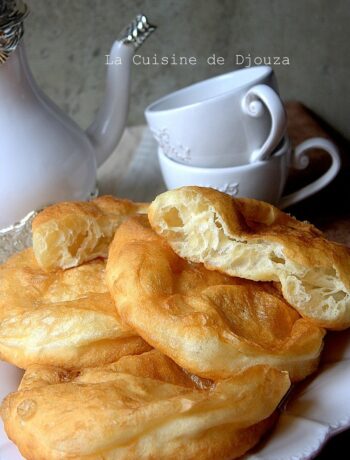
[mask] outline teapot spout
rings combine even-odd
[[[148,23],[147,18],[143,15],[138,15],[122,33],[117,41],[115,41],[111,49],[110,54],[106,55],[105,63],[107,67],[106,88],[103,102],[97,114],[96,118],[88,128],[86,133],[94,147],[96,154],[96,160],[97,166],[101,165],[114,150],[118,143],[125,128],[128,114],[130,81],[132,64],[132,59],[135,51],[148,37],[156,28]]]

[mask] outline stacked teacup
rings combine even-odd
[[[278,92],[277,82],[272,69],[266,65],[238,70],[197,83],[168,95],[150,105],[144,113],[153,134],[158,143],[158,156],[161,169],[166,186],[171,189],[186,185],[197,185],[211,187],[232,195],[259,199],[275,204],[282,208],[290,205],[316,192],[327,185],[339,171],[340,165],[339,155],[334,144],[322,138],[312,138],[299,145],[293,152],[286,131],[286,113]],[[321,148],[328,152],[332,160],[329,170],[314,182],[287,196],[282,196],[288,173],[290,167],[305,168],[308,163],[306,152],[312,148]]]

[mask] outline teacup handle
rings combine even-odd
[[[326,139],[320,137],[316,137],[307,140],[298,145],[292,155],[291,166],[297,169],[303,169],[307,167],[309,163],[309,159],[306,154],[308,150],[315,148],[319,148],[324,150],[331,156],[332,162],[328,170],[319,178],[311,183],[292,193],[282,197],[278,206],[282,209],[300,201],[313,194],[314,194],[329,184],[339,172],[341,165],[341,161],[338,150],[334,143]]]
[[[286,113],[282,101],[276,92],[270,87],[264,84],[260,84],[251,88],[245,95],[242,101],[242,110],[248,115],[254,117],[261,117],[265,111],[264,106],[265,105],[271,116],[271,130],[264,144],[258,149],[253,152],[250,158],[250,162],[253,162],[265,160],[270,156],[274,149],[279,143],[285,133],[286,125]]]

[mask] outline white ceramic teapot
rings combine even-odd
[[[123,32],[120,38],[114,43],[110,52],[110,61],[119,65],[107,65],[107,77],[105,98],[95,120],[85,132],[72,120],[65,115],[40,89],[35,82],[28,65],[24,46],[21,40],[23,33],[23,20],[27,13],[27,6],[19,0],[3,0],[0,6],[0,123],[1,127],[0,144],[0,229],[10,226],[22,219],[29,213],[51,203],[63,200],[86,200],[96,187],[96,169],[114,150],[123,132],[127,117],[131,67],[134,52],[156,27],[149,25],[145,16],[139,15]]]

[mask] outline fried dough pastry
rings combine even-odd
[[[192,261],[204,263],[207,268],[217,270],[230,275],[257,281],[277,281],[281,283],[283,296],[302,316],[311,320],[317,325],[331,329],[343,329],[350,326],[350,250],[345,246],[328,241],[322,233],[309,223],[299,221],[267,203],[247,198],[234,198],[209,188],[191,187],[185,187],[158,195],[150,207],[149,219],[156,232],[164,238],[178,255]]]
[[[118,199],[111,196],[101,196],[90,202],[63,202],[50,206],[37,215],[32,224],[33,240],[33,249],[39,265],[46,269],[74,267],[84,262],[100,257],[107,258],[108,248],[116,229],[124,219],[131,215],[147,213],[148,204],[136,203],[128,200]]]
[[[266,364],[289,372],[292,380],[300,380],[316,369],[322,347],[324,331],[301,317],[295,310],[288,305],[271,283],[259,283],[233,278],[215,271],[209,271],[201,264],[190,263],[176,255],[169,245],[151,229],[146,218],[140,216],[131,218],[119,227],[111,244],[106,271],[107,283],[121,318],[151,345],[170,357],[179,365],[197,375],[215,380],[228,377],[239,370],[258,364]]]
[[[54,365],[70,368],[76,368],[101,365],[113,361],[126,354],[140,353],[151,348],[143,340],[121,322],[104,280],[105,262],[101,260],[96,260],[66,271],[47,272],[39,267],[30,248],[15,255],[0,267],[0,358],[20,367],[25,368],[34,363]]]
[[[154,459],[171,460],[175,458],[190,460],[234,459],[242,455],[259,441],[260,437],[271,427],[277,415],[275,409],[290,386],[288,374],[265,366],[256,366],[219,383],[203,382],[200,378],[187,374],[168,358],[155,350],[138,356],[128,356],[108,366],[75,372],[65,371],[56,367],[33,366],[26,371],[19,391],[11,394],[4,400],[1,412],[7,434],[17,445],[27,460],[149,460]]]

